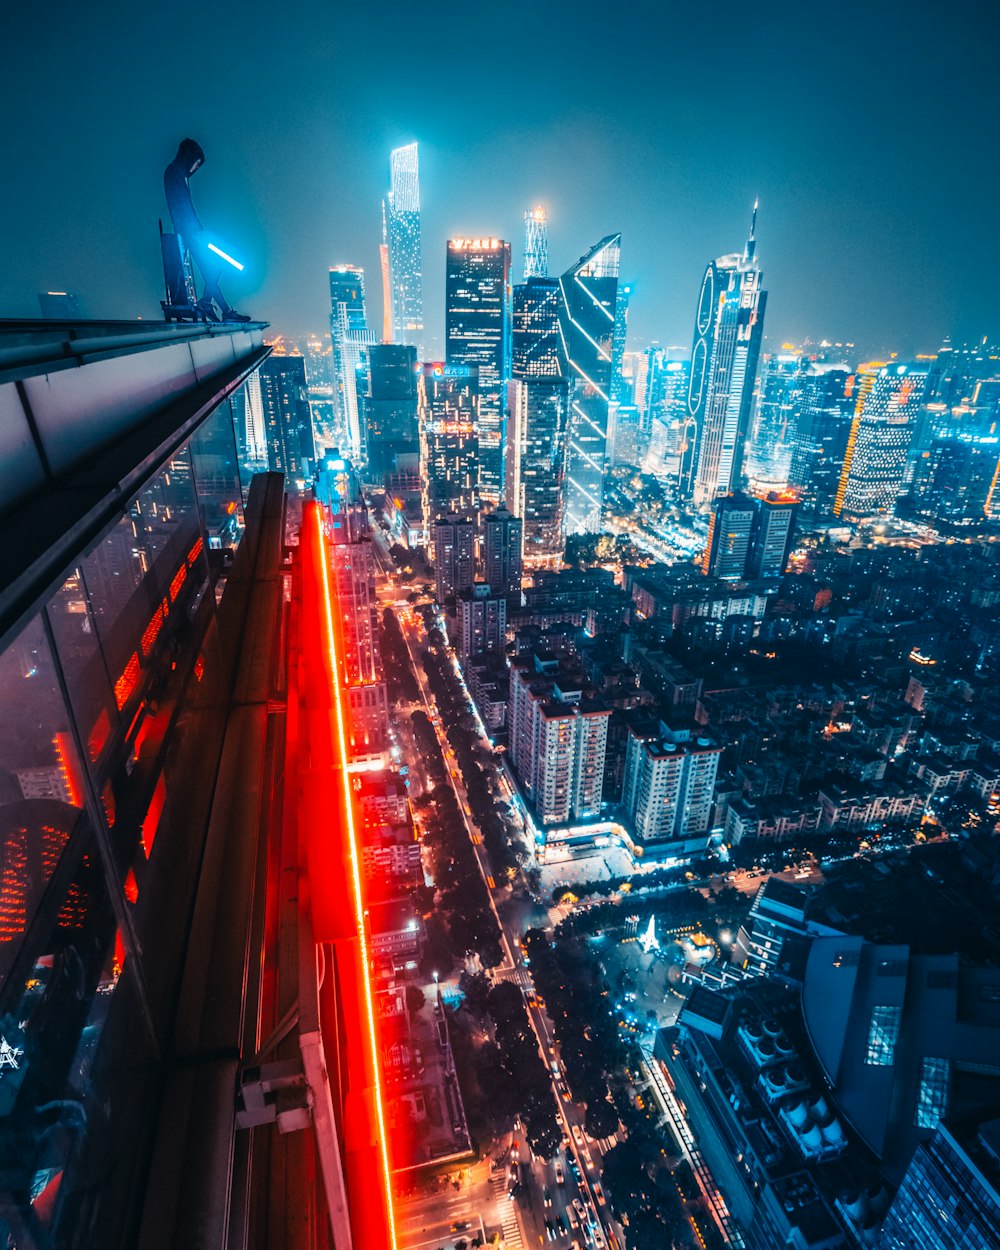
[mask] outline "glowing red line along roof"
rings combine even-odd
[[[346,711],[342,690],[341,658],[344,652],[335,582],[331,579],[322,505],[311,501],[304,505],[300,552],[302,575],[301,696],[305,710],[300,760],[304,817],[308,850],[309,885],[316,940],[332,946],[340,1031],[323,1029],[330,1042],[336,1038],[343,1095],[342,1111],[345,1173],[354,1246],[370,1250],[396,1250],[385,1117],[381,1085],[376,1019],[367,946],[360,848],[355,826],[355,810],[348,763]]]

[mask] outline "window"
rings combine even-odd
[[[950,1061],[944,1058],[924,1057],[921,1061],[921,1072],[914,1123],[918,1128],[934,1128],[947,1111],[950,1070]]]
[[[874,1066],[892,1066],[894,1053],[900,1027],[901,1007],[897,1005],[891,1006],[880,1006],[873,1007],[868,1034],[865,1063]]]

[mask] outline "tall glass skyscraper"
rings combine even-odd
[[[290,481],[303,480],[311,475],[315,462],[315,451],[310,408],[309,409],[304,357],[298,356],[272,356],[263,362],[259,371],[260,394],[269,468],[273,471],[283,472]]]
[[[563,512],[570,391],[571,385],[565,373],[560,349],[559,326],[560,287],[558,279],[534,277],[513,289],[513,358],[508,420],[505,495],[508,510],[522,518],[524,560],[528,566],[544,566],[559,560],[563,552]]]
[[[600,527],[606,464],[613,349],[620,257],[620,233],[603,238],[560,278],[559,333],[566,371],[573,383],[567,475],[565,533],[599,532]]]
[[[902,365],[870,366],[859,369],[854,389],[857,399],[834,508],[835,515],[856,520],[891,512],[902,487],[907,455],[927,380],[927,368]]]
[[[484,502],[496,505],[503,499],[506,387],[510,374],[510,244],[497,238],[453,238],[448,242],[446,277],[446,363],[450,366],[477,367],[479,383],[479,492]]]
[[[421,234],[417,143],[392,150],[390,162],[391,188],[383,204],[383,269],[384,289],[387,280],[392,341],[416,346],[418,358],[423,358],[423,329]]]
[[[342,265],[330,269],[332,366],[335,418],[351,448],[351,454],[357,459],[364,452],[359,414],[358,395],[359,391],[358,374],[362,366],[364,348],[375,341],[375,334],[367,328],[363,269],[354,266]]]
[[[368,348],[367,392],[361,404],[363,418],[362,423],[367,451],[366,482],[382,484],[386,476],[401,469],[400,459],[407,458],[415,464],[419,453],[419,433],[417,413],[417,369],[416,348],[407,345],[383,343]]]
[[[479,409],[478,374],[475,366],[431,362],[422,364],[417,373],[418,405],[424,490],[424,512],[429,527],[439,514],[452,512],[467,518],[475,517],[479,502],[477,486]]]
[[[527,282],[532,277],[548,277],[548,239],[547,216],[543,207],[538,207],[524,212],[524,224],[525,228],[523,281]]]
[[[696,313],[688,401],[694,436],[686,453],[682,484],[699,507],[736,489],[741,483],[743,454],[749,426],[757,365],[762,337],[766,297],[755,252],[756,204],[750,234],[743,254],[730,254],[709,262],[702,283]]]

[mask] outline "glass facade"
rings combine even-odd
[[[607,461],[610,392],[620,256],[620,234],[603,239],[560,278],[559,328],[567,375],[573,382],[568,453],[565,522],[565,533],[599,532],[601,520],[604,478]]]
[[[901,1017],[901,1007],[897,1005],[880,1006],[872,1008],[866,1047],[865,1064],[875,1066],[892,1066],[899,1033]]]
[[[192,750],[205,751],[204,716],[219,700],[222,660],[215,629],[217,581],[243,531],[243,496],[231,403],[226,400],[143,488],[101,540],[66,573],[60,586],[0,652],[0,1213],[1,1244],[29,1247],[133,1245],[141,1179],[146,1171],[159,1087],[159,1059],[165,1050],[198,855],[189,831],[196,814],[189,796],[169,807],[174,778],[190,770]]]

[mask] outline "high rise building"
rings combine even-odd
[[[359,415],[359,390],[363,394],[366,387],[365,380],[358,375],[362,371],[364,348],[375,341],[375,335],[367,326],[363,269],[353,266],[343,265],[329,269],[331,308],[332,377],[335,419],[354,456],[360,460],[364,455],[363,436]]]
[[[844,460],[852,421],[853,403],[847,392],[849,379],[853,377],[845,366],[813,362],[800,382],[796,409],[792,415],[792,447],[788,475],[789,483],[800,495],[803,510],[819,516],[832,512]]]
[[[604,474],[606,469],[613,346],[620,260],[620,233],[603,238],[560,278],[559,329],[566,373],[572,383],[571,408],[564,532],[568,533],[599,532],[601,522]]]
[[[927,379],[927,367],[901,365],[860,367],[854,387],[855,409],[834,507],[835,515],[856,520],[891,512],[902,487],[908,452]]]
[[[478,370],[479,392],[478,439],[479,491],[484,502],[499,503],[503,496],[504,456],[506,413],[506,383],[510,375],[510,244],[495,238],[453,238],[448,242],[446,277],[446,361],[449,366],[475,366]]]
[[[548,232],[546,211],[541,206],[524,212],[524,252],[523,281],[536,277],[548,277]]]
[[[688,409],[694,433],[682,469],[682,486],[700,507],[738,488],[742,480],[743,463],[763,328],[766,297],[756,256],[756,204],[750,234],[743,253],[721,256],[707,265],[697,306],[689,382]]]
[[[610,399],[612,403],[620,404],[629,402],[631,398],[630,389],[623,372],[623,364],[626,347],[628,310],[632,287],[622,284],[618,289],[616,303],[612,347]]]
[[[711,508],[707,541],[702,560],[702,570],[705,575],[730,580],[741,580],[745,577],[757,515],[757,502],[740,491],[715,501]]]
[[[661,722],[630,726],[626,749],[623,802],[637,840],[643,844],[676,844],[676,854],[706,847],[712,818],[715,783],[722,749],[706,737],[691,739],[687,734],[674,734]]]
[[[506,508],[522,519],[524,563],[539,567],[560,560],[564,549],[563,515],[570,394],[571,384],[564,372],[559,335],[560,286],[557,279],[532,278],[513,289],[512,381],[508,389],[508,423],[505,489]]]
[[[932,1137],[916,1149],[878,1235],[877,1250],[979,1250],[1000,1245],[1000,1120],[975,1117],[939,1122]],[[946,1089],[950,1076],[950,1061],[929,1057],[922,1060],[929,1090],[942,1083]]]
[[[522,580],[522,520],[511,513],[503,506],[482,518],[484,580],[489,584],[494,595],[499,595],[514,599],[519,605]]]
[[[315,488],[316,498],[326,507],[335,589],[342,612],[343,673],[349,708],[348,747],[352,764],[385,765],[388,740],[388,703],[379,643],[374,557],[370,521],[357,473],[349,460],[335,450],[326,453],[318,467]]]
[[[746,473],[751,489],[758,491],[784,487],[788,484],[795,429],[795,415],[801,405],[803,387],[809,371],[809,361],[798,353],[766,353],[762,361],[746,456]]]
[[[381,343],[368,348],[367,393],[361,402],[363,437],[367,452],[365,480],[377,484],[384,483],[386,476],[400,470],[400,458],[409,458],[415,463],[421,449],[418,416],[418,369],[415,347],[403,344]]]
[[[418,358],[423,358],[423,330],[421,228],[418,165],[418,144],[412,143],[392,151],[390,162],[391,186],[383,205],[383,240],[382,263],[385,289],[387,279],[389,302],[389,315],[384,317],[384,323],[391,321],[391,341],[416,347]]]
[[[754,579],[782,577],[786,571],[793,542],[798,500],[794,492],[787,491],[773,491],[756,500],[756,518],[747,565],[747,577]]]
[[[456,636],[457,648],[464,668],[471,660],[485,657],[502,658],[506,648],[506,623],[507,601],[505,596],[496,592],[489,584],[476,582],[472,587],[459,591],[456,596]]]
[[[567,670],[552,653],[541,652],[515,659],[511,664],[508,720],[511,758],[523,791],[541,827],[563,824],[600,816],[608,724],[612,709],[586,696],[582,674]]]
[[[272,471],[282,472],[291,480],[305,480],[311,474],[315,461],[315,453],[310,410],[308,402],[304,359],[299,356],[273,356],[264,361],[259,371],[261,404],[266,435],[268,464]]]
[[[728,580],[771,578],[783,576],[791,550],[798,499],[794,492],[768,492],[767,497],[755,498],[738,491],[714,502],[710,513],[708,538],[702,561],[702,570],[706,575]]]
[[[436,597],[439,604],[443,604],[461,592],[473,588],[475,577],[475,524],[471,519],[450,512],[437,518],[431,527],[431,534],[436,584]]]
[[[676,487],[693,438],[693,425],[687,408],[690,362],[669,359],[664,349],[649,348],[644,356],[642,402],[636,399],[641,415],[641,434],[639,451],[647,458],[646,468],[665,484]]]
[[[248,379],[243,389],[244,419],[244,434],[245,461],[254,468],[264,468],[268,463],[267,428],[264,413],[259,372],[255,370]]]
[[[1000,467],[1000,447],[996,436],[979,438],[936,438],[921,455],[907,497],[899,501],[907,515],[921,517],[950,531],[971,531],[982,526],[992,518],[997,503],[995,485]]]
[[[439,513],[453,511],[465,516],[473,517],[479,506],[478,477],[478,438],[479,414],[478,369],[473,367],[432,362],[423,364],[417,372],[418,410],[425,497],[425,517],[429,519]]]

